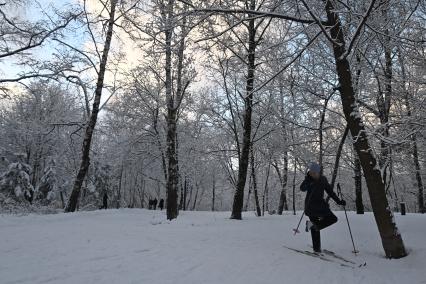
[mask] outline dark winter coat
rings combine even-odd
[[[312,217],[318,217],[327,216],[332,214],[328,203],[324,199],[324,191],[337,203],[339,202],[339,198],[333,190],[325,177],[321,176],[319,180],[315,180],[311,177],[308,174],[305,179],[300,186],[300,191],[307,192],[305,200],[305,215]]]

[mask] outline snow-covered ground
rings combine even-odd
[[[323,247],[334,251],[358,263],[367,262],[367,267],[350,268],[294,252],[286,248],[309,249],[310,234],[303,232],[293,237],[292,230],[301,215],[267,216],[257,218],[251,213],[246,213],[243,221],[229,220],[229,212],[212,213],[208,212],[181,212],[179,218],[172,222],[165,221],[165,212],[134,209],[122,209],[75,213],[71,214],[15,216],[7,215],[0,216],[0,283],[173,283],[216,283],[254,283],[258,284],[275,283],[345,283],[387,283],[426,283],[426,215],[410,214],[406,216],[397,216],[397,221],[410,255],[400,260],[389,260],[384,258],[382,247],[372,215],[357,216],[351,213],[350,218],[356,243],[361,253],[356,257],[351,254],[351,245],[343,213],[338,211],[339,222],[322,233]]]

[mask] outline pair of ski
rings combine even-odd
[[[300,253],[309,256],[317,258],[327,262],[336,263],[343,267],[354,268],[358,268],[366,266],[366,262],[360,263],[362,264],[356,263],[356,262],[339,255],[332,251],[328,250],[324,250],[323,249],[321,253],[315,253],[307,250],[303,250],[292,248],[285,246],[284,247],[294,252]]]

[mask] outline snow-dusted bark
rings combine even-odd
[[[258,194],[258,185],[256,175],[256,169],[255,165],[253,148],[251,146],[250,153],[250,159],[251,175],[252,187],[255,201],[255,205],[256,211],[257,216],[261,216],[262,214],[261,210],[260,205]]]
[[[339,83],[339,91],[341,96],[343,111],[354,141],[355,148],[358,154],[366,181],[372,207],[386,256],[390,258],[400,258],[407,255],[400,233],[396,225],[389,205],[386,197],[385,186],[377,163],[377,159],[373,152],[355,98],[355,94],[353,86],[350,64],[347,57],[345,57],[345,42],[342,24],[332,1],[325,0],[325,8],[330,26],[330,35],[333,40],[332,44]]]
[[[415,133],[411,135],[412,149],[412,153],[413,161],[415,172],[415,176],[417,183],[418,192],[417,193],[418,211],[421,213],[426,213],[426,208],[424,198],[424,188],[420,163],[419,158],[417,135]],[[404,93],[404,101],[408,118],[410,119],[412,116],[412,108],[410,100],[410,96],[409,92],[406,88],[407,78],[403,56],[400,49],[398,52],[398,58],[400,63],[402,79],[402,89]]]
[[[243,133],[241,149],[239,160],[238,173],[238,178],[234,196],[233,206],[232,208],[231,219],[242,219],[242,213],[244,197],[244,190],[246,183],[249,160],[249,155],[252,142],[251,139],[252,126],[253,98],[255,71],[256,66],[255,62],[256,58],[256,48],[257,44],[256,39],[256,32],[255,19],[251,19],[247,25],[248,37],[247,60],[246,92],[244,102],[243,127]],[[255,1],[251,0],[250,3],[251,10],[255,10]]]
[[[278,210],[277,214],[282,215],[283,211],[287,211],[289,209],[288,207],[287,194],[288,174],[288,153],[287,149],[284,153],[284,161],[283,170],[282,174],[281,171],[278,165],[278,163],[274,163],[273,165],[276,171],[281,186],[279,202]]]
[[[360,161],[356,152],[356,149],[354,149],[354,158],[353,156],[354,164],[354,173],[355,193],[355,198],[356,210],[357,214],[364,214],[364,208],[362,190],[362,172]]]
[[[178,214],[178,193],[179,173],[178,158],[177,154],[178,148],[177,136],[178,134],[177,125],[178,115],[185,93],[190,81],[184,82],[184,66],[187,30],[186,32],[186,17],[183,18],[181,25],[181,36],[174,42],[173,38],[175,35],[175,28],[177,17],[175,14],[175,6],[176,4],[174,0],[168,0],[162,8],[163,19],[165,26],[164,30],[165,44],[165,86],[167,110],[166,120],[167,124],[167,160],[168,158],[166,187],[167,193],[167,219],[171,220],[177,218]],[[173,69],[173,55],[175,54],[177,59],[176,70]],[[175,44],[177,45],[177,52],[173,53],[173,49]],[[173,74],[174,70],[177,73]],[[174,84],[176,87],[174,90]]]

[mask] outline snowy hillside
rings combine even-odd
[[[351,245],[343,213],[338,211],[339,222],[334,226],[323,231],[323,247],[359,264],[367,262],[367,267],[355,268],[342,266],[337,262],[329,262],[289,250],[284,246],[309,251],[310,235],[304,231],[296,236],[292,236],[292,230],[301,215],[269,216],[258,218],[247,212],[242,221],[229,220],[229,212],[212,213],[208,212],[181,212],[179,218],[171,222],[165,221],[165,212],[134,209],[123,209],[51,215],[0,216],[0,283],[173,283],[298,283],[364,283],[386,284],[395,283],[426,283],[426,246],[425,242],[426,228],[426,215],[397,216],[397,222],[404,235],[404,241],[411,254],[407,257],[399,260],[386,260],[372,214],[360,215],[350,214],[356,244],[361,252],[356,258],[351,253]]]

